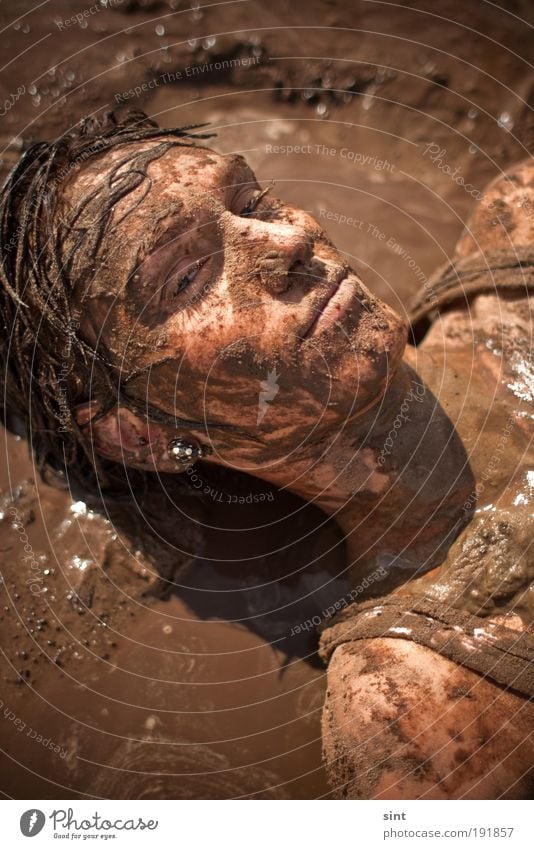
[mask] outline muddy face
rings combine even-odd
[[[244,159],[193,147],[173,147],[147,167],[148,180],[117,204],[93,282],[81,296],[87,336],[102,338],[126,374],[151,365],[149,373],[129,384],[129,393],[169,413],[203,424],[218,461],[253,470],[284,457],[360,413],[382,394],[401,360],[407,333],[401,318],[369,292],[308,213],[264,195]],[[65,192],[67,207],[103,182],[126,150],[122,148],[82,168]],[[218,428],[219,423],[241,428],[239,435]],[[153,141],[136,147],[148,150]]]

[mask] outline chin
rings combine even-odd
[[[407,326],[395,312],[384,304],[379,314],[367,315],[341,322],[324,333],[308,351],[308,364],[315,377],[324,404],[340,419],[356,416],[381,398],[400,366],[406,346],[408,330]]]

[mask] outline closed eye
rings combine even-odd
[[[245,206],[240,212],[240,216],[245,217],[249,216],[255,211],[258,206],[260,202],[267,194],[271,189],[271,187],[267,187],[267,188],[263,190],[256,193],[248,202]]]
[[[193,283],[201,269],[207,261],[207,257],[190,265],[185,274],[180,269],[180,272],[173,274],[168,278],[162,290],[162,300],[170,300],[176,298],[181,294]]]

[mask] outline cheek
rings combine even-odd
[[[173,360],[153,371],[151,393],[161,399],[167,408],[177,402],[182,415],[200,421],[204,419],[239,424],[241,419],[250,419],[250,410],[257,406],[258,390],[261,375],[256,348],[258,341],[251,333],[251,328],[260,326],[257,310],[254,319],[229,305],[218,304],[213,306],[201,320],[193,316],[177,321],[175,327],[168,329],[166,346],[161,354],[163,358],[170,355]]]
[[[184,360],[194,368],[199,376],[206,375],[214,369],[218,372],[231,365],[243,363],[244,355],[248,366],[253,365],[252,348],[257,353],[266,347],[264,339],[273,335],[281,326],[284,309],[274,302],[267,303],[261,292],[243,292],[239,298],[224,284],[219,284],[217,293],[210,297],[201,308],[177,317],[175,324],[167,334],[168,348],[184,352]]]

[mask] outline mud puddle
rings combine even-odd
[[[155,798],[318,798],[328,792],[321,760],[320,722],[325,673],[316,658],[312,622],[348,593],[341,535],[319,512],[244,476],[221,482],[218,494],[204,505],[193,500],[188,518],[167,515],[162,493],[156,493],[148,510],[129,504],[94,513],[75,497],[37,481],[24,444],[8,434],[2,451],[0,545],[2,559],[0,737],[3,793],[18,798],[134,797]],[[9,22],[35,6],[31,3],[3,4],[7,28],[2,50],[10,71],[1,81],[3,98],[23,84],[26,90],[2,119],[3,173],[31,139],[52,138],[84,114],[111,108],[143,108],[166,126],[208,121],[217,135],[212,144],[219,152],[244,154],[264,185],[274,181],[274,193],[314,213],[369,286],[400,312],[431,271],[449,256],[478,193],[488,180],[524,156],[533,137],[529,115],[534,77],[525,71],[523,25],[498,8],[441,2],[439,27],[434,4],[411,10],[367,3],[307,3],[306,18],[277,0],[268,6],[253,2],[172,13],[174,4],[132,2],[61,32],[54,21],[65,14],[48,6],[32,11],[18,26]],[[217,77],[216,68],[176,80],[187,66],[203,67],[229,57],[258,59]],[[158,82],[122,102],[116,95],[153,79]],[[515,3],[515,15],[527,15],[527,5]],[[88,4],[71,2],[70,15]],[[161,81],[170,71],[176,81]]]

